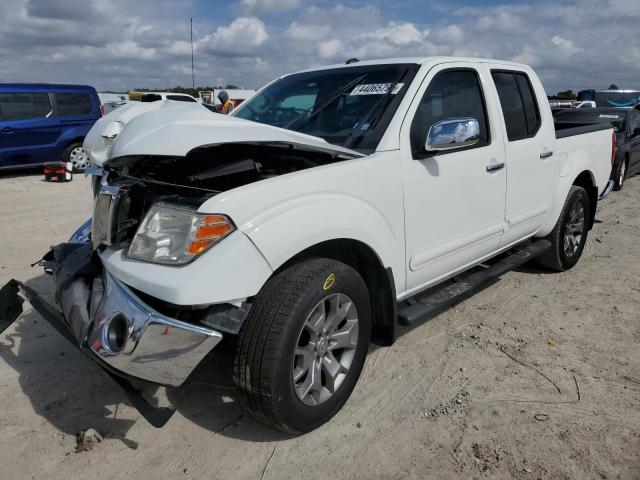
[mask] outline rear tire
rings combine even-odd
[[[257,419],[286,433],[296,434],[311,431],[326,422],[339,411],[350,395],[360,375],[368,348],[371,331],[371,310],[368,290],[361,276],[350,266],[330,259],[312,259],[292,266],[274,276],[261,290],[239,334],[234,366],[234,379],[244,409]]]
[[[588,233],[588,222],[590,218],[590,203],[588,195],[584,188],[574,185],[570,190],[558,220],[554,228],[547,238],[552,244],[551,248],[537,258],[538,263],[550,269],[557,271],[565,271],[576,265],[583,252]]]
[[[618,164],[615,168],[611,178],[614,180],[614,185],[613,190],[618,191],[622,189],[626,175],[628,167],[628,163],[626,158],[623,158]]]

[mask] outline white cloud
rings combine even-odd
[[[326,41],[319,44],[317,49],[319,58],[328,60],[345,57],[345,49],[343,43],[338,39],[333,39]]]
[[[148,48],[142,47],[137,43],[133,41],[123,41],[125,42],[113,43],[105,45],[113,57],[120,59],[135,59],[148,60],[156,58],[156,50],[153,48]]]
[[[293,40],[304,41],[317,41],[327,36],[331,30],[331,26],[327,25],[317,25],[301,24],[295,21],[294,21],[285,32],[287,37]]]
[[[391,21],[388,25],[373,32],[362,35],[361,38],[366,39],[373,39],[379,41],[387,41],[399,46],[409,45],[409,44],[422,42],[428,34],[428,31],[421,31],[416,28],[414,24],[407,22],[399,24]]]
[[[227,26],[218,27],[213,33],[202,38],[198,43],[198,48],[213,53],[228,55],[244,55],[255,56],[255,47],[258,47],[268,40],[269,36],[264,25],[263,21],[256,17],[238,17]]]
[[[554,35],[551,40],[551,42],[562,50],[568,55],[572,55],[579,52],[581,49],[577,47],[573,41],[562,37],[558,35]]]
[[[301,4],[300,0],[242,0],[235,6],[242,12],[250,14],[262,13],[281,12],[297,8]]]

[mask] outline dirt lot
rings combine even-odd
[[[316,431],[297,438],[286,437],[264,427],[242,414],[229,383],[227,364],[214,385],[200,383],[165,392],[153,392],[161,403],[169,401],[179,410],[165,427],[157,431],[142,419],[111,380],[64,341],[30,308],[0,339],[0,460],[3,478],[271,478],[516,478],[531,479],[640,478],[640,179],[630,179],[624,189],[600,203],[596,224],[579,265],[568,273],[550,274],[532,266],[513,272],[469,300],[403,335],[392,348],[371,348],[362,377],[347,405],[331,422]],[[64,240],[90,214],[89,180],[79,177],[69,184],[47,184],[37,175],[0,176],[0,286],[14,276],[50,296],[52,281],[30,265],[51,245]],[[75,453],[77,433],[92,426],[106,437],[90,451]]]

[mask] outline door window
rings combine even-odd
[[[541,124],[540,115],[536,98],[529,80],[526,74],[518,72],[492,71],[492,77],[496,86],[502,109],[509,141],[515,141],[535,136]]]
[[[0,93],[0,121],[10,121],[43,118],[48,116],[52,109],[48,93]]]
[[[88,94],[76,93],[56,93],[57,113],[58,116],[86,115],[91,113],[93,108],[91,100]]]
[[[488,145],[490,138],[484,98],[477,74],[474,70],[466,69],[456,69],[440,72],[434,77],[421,100],[411,125],[411,145],[414,158],[425,158],[428,154],[423,150],[429,128],[439,121],[448,119],[470,117],[478,121],[480,128],[480,141],[472,146],[454,150],[456,151]],[[448,152],[437,152],[441,155]]]

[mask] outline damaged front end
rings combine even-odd
[[[94,216],[76,232],[69,242],[53,247],[41,263],[55,279],[55,307],[49,304],[29,286],[13,279],[0,290],[0,333],[8,328],[22,313],[23,296],[60,333],[103,369],[123,388],[132,403],[151,424],[157,427],[163,426],[174,412],[170,409],[153,407],[140,394],[132,379],[173,387],[182,385],[201,361],[228,334],[237,335],[249,311],[252,298],[273,271],[251,241],[224,215],[198,212],[199,207],[215,195],[248,184],[318,166],[346,160],[357,156],[325,147],[270,141],[205,145],[193,149],[183,156],[133,154],[117,156],[105,164],[99,178],[94,181]],[[212,268],[210,263],[194,261],[197,251],[181,263],[162,265],[153,254],[167,238],[139,235],[148,217],[158,205],[189,212],[196,218],[214,223],[192,224],[199,231],[220,232],[221,219],[231,226],[214,242],[207,237],[212,246],[228,235],[214,264],[237,274],[236,288],[227,288],[230,280],[219,280],[214,296],[207,290],[209,282],[194,282],[191,274]],[[136,258],[130,253],[136,237],[144,239],[135,245]],[[249,264],[255,275],[241,276]],[[117,267],[128,267],[126,276]]]
[[[129,289],[103,269],[99,257],[89,244],[66,243],[53,247],[42,261],[45,271],[54,274],[56,286],[55,297],[60,309],[50,305],[35,290],[13,279],[0,290],[0,333],[8,328],[21,314],[23,301],[19,293],[30,302],[35,310],[63,336],[83,352],[121,386],[132,403],[152,426],[162,427],[174,413],[172,409],[155,407],[148,403],[130,380],[135,379],[168,386],[177,386],[183,383],[195,367],[222,340],[222,334],[214,330],[184,322],[162,315],[147,305]]]

